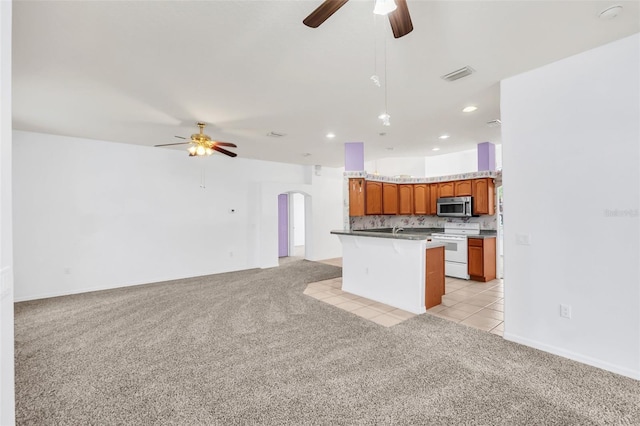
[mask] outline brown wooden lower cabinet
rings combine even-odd
[[[496,278],[496,237],[492,238],[468,238],[468,272],[471,280],[485,282],[490,281]]]
[[[444,259],[444,247],[434,247],[426,250],[425,277],[425,308],[428,309],[441,303],[445,290]]]

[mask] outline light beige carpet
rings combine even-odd
[[[423,314],[388,329],[301,294],[307,283],[337,277],[342,273],[338,267],[302,260],[271,269],[239,272],[16,304],[16,411],[18,425],[118,425],[211,425],[263,424],[268,425],[342,424],[347,425],[554,425],[640,424],[640,382],[505,341],[497,336]]]

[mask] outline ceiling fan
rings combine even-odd
[[[192,134],[190,138],[191,140],[187,142],[153,145],[157,147],[184,145],[188,144],[192,145],[188,148],[189,156],[207,156],[211,155],[216,151],[231,157],[237,157],[236,153],[227,150],[221,147],[223,146],[228,147],[237,147],[235,144],[231,143],[212,140],[209,136],[203,133],[203,130],[206,124],[202,122],[198,122],[197,124],[200,129],[199,133]],[[185,137],[176,136],[177,138],[186,139]]]
[[[394,36],[394,38],[399,38],[411,32],[413,28],[408,8],[405,0],[395,0],[395,4],[396,8],[393,8],[394,4],[394,0],[376,0],[376,5],[374,11],[377,14],[388,14],[389,19]],[[322,4],[303,20],[304,24],[312,28],[316,28],[325,21],[349,0],[325,0]]]

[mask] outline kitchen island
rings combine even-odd
[[[440,303],[444,290],[444,243],[430,242],[430,233],[392,232],[386,230],[370,231],[331,231],[338,236],[343,246],[343,254],[342,261],[343,267],[342,290],[366,298],[417,314],[425,313],[427,309]]]

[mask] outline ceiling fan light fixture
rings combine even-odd
[[[204,134],[203,130],[206,125],[204,122],[198,122],[197,124],[200,129],[199,133],[192,134],[189,142],[164,144],[153,145],[156,147],[161,147],[179,145],[190,145],[187,149],[190,157],[197,156],[212,155],[216,151],[231,157],[237,157],[236,153],[227,150],[221,147],[231,147],[236,148],[236,144],[211,139],[208,135]],[[182,137],[176,136],[177,138],[186,139]]]
[[[394,0],[376,0],[374,8],[373,13],[379,15],[386,15],[393,11],[397,9],[397,6]]]

